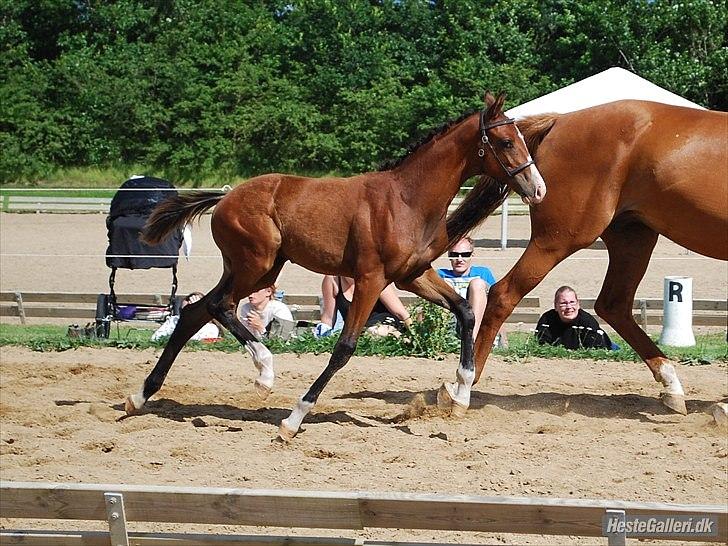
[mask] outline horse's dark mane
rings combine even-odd
[[[443,133],[453,126],[459,123],[471,115],[480,110],[476,109],[472,109],[457,118],[444,123],[438,127],[432,130],[418,141],[410,144],[407,146],[407,150],[403,156],[397,159],[390,159],[380,164],[378,171],[385,171],[393,169],[398,166],[408,158],[415,151],[438,135]]]
[[[517,125],[523,136],[530,153],[535,159],[537,150],[540,144],[553,127],[557,120],[562,115],[557,113],[547,113],[524,117],[517,120]]]
[[[452,246],[461,238],[480,224],[503,203],[509,192],[509,188],[488,176],[483,175],[457,208],[447,217],[448,246]],[[561,114],[549,113],[525,117],[518,120],[517,125],[521,132],[531,155],[535,158],[539,145],[553,127]]]
[[[495,179],[488,176],[481,176],[476,183],[457,208],[448,216],[446,224],[448,239],[448,248],[470,232],[501,205],[509,193],[508,186],[499,182]]]

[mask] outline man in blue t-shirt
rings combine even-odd
[[[472,266],[473,243],[471,238],[466,236],[462,238],[453,245],[447,253],[451,263],[451,269],[440,268],[437,273],[455,288],[458,293],[470,303],[475,317],[475,321],[473,335],[477,336],[487,303],[487,291],[497,281],[489,268],[482,266]],[[494,344],[498,346],[507,346],[504,332],[500,331]]]

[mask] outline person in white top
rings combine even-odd
[[[201,329],[192,336],[191,340],[196,341],[208,341],[217,340],[221,337],[222,327],[214,320],[204,325]],[[158,341],[171,335],[175,328],[179,319],[179,315],[170,315],[165,321],[151,336],[151,341]],[[193,292],[184,298],[181,303],[181,308],[183,308],[188,304],[198,302],[204,295],[199,292]]]
[[[293,317],[289,308],[282,302],[273,298],[276,290],[275,284],[249,294],[247,301],[241,300],[237,309],[237,317],[250,332],[259,340],[265,337],[269,326],[275,321],[282,325],[294,325]],[[274,381],[273,355],[261,341],[252,341],[245,343],[245,347],[253,359],[254,364],[260,375],[255,381],[256,392],[264,400],[271,392]]]

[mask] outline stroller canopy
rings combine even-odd
[[[160,268],[169,268],[177,265],[179,251],[183,238],[183,233],[181,229],[173,233],[166,241],[154,246],[147,245],[140,240],[141,233],[148,218],[155,207],[169,197],[177,195],[173,185],[163,179],[145,176],[132,178],[124,182],[113,198],[106,221],[109,243],[106,253],[106,265],[111,268],[139,269]]]

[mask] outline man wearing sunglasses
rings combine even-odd
[[[475,321],[473,333],[477,336],[487,303],[487,293],[489,289],[496,281],[495,277],[488,267],[472,265],[472,257],[474,246],[471,237],[465,236],[455,243],[448,252],[451,265],[451,269],[442,268],[438,269],[438,274],[445,280],[454,287],[456,291],[470,303],[475,317]],[[507,343],[502,331],[500,331],[493,346],[506,346]]]

